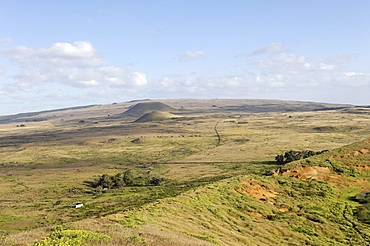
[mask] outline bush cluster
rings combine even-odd
[[[309,157],[312,156],[324,153],[325,152],[329,150],[318,151],[316,152],[310,150],[306,150],[300,151],[291,150],[286,152],[285,151],[284,155],[278,155],[275,157],[276,163],[281,165],[284,164]]]
[[[78,246],[87,245],[92,241],[107,241],[111,240],[111,238],[105,235],[98,233],[80,230],[59,230],[50,234],[49,236],[42,240],[34,243],[30,245],[33,246]]]
[[[161,184],[162,180],[162,178],[158,177],[153,177],[149,178],[149,176],[137,175],[133,174],[131,170],[126,170],[125,172],[121,173],[117,173],[116,175],[112,175],[104,174],[92,183],[93,188],[98,188],[98,187],[110,189],[118,188],[126,186],[150,185],[152,185],[157,186]]]
[[[370,192],[364,192],[366,193],[361,193],[355,196],[354,199],[356,201],[364,205],[360,206],[355,213],[355,215],[359,221],[369,224],[370,224]]]

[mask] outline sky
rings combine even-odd
[[[205,99],[222,98],[294,100],[362,105],[370,105],[370,0],[312,0],[308,1],[286,0],[129,0],[32,0],[0,0],[0,115],[4,115],[85,105],[116,103],[140,99],[169,99],[184,98]]]

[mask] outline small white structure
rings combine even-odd
[[[82,203],[76,203],[69,206],[72,208],[79,208],[85,205]]]

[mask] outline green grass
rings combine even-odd
[[[266,113],[249,114],[257,107],[216,108],[200,104],[192,111],[183,111],[184,118],[157,122],[131,123],[117,117],[107,118],[108,111],[120,114],[128,104],[117,105],[96,107],[74,111],[57,111],[51,120],[39,122],[31,122],[21,129],[10,124],[4,125],[0,134],[0,192],[2,210],[0,226],[11,237],[14,231],[64,224],[83,223],[91,217],[103,219],[105,226],[116,226],[117,233],[122,233],[121,241],[115,239],[118,235],[110,235],[113,239],[112,244],[123,245],[166,242],[170,245],[179,245],[176,238],[204,244],[239,245],[248,243],[262,245],[300,245],[304,243],[323,245],[333,243],[346,244],[352,232],[358,243],[366,239],[366,235],[361,239],[352,228],[363,228],[353,217],[357,204],[347,199],[368,186],[356,182],[361,179],[368,180],[370,170],[360,170],[357,166],[369,166],[369,157],[356,151],[370,149],[367,142],[358,142],[343,148],[339,147],[370,136],[370,115],[344,114],[340,111],[274,112],[281,110],[281,105],[264,105],[258,108]],[[331,149],[330,153],[287,165],[281,168],[287,169],[302,165],[316,165],[328,167],[347,177],[340,187],[331,186],[319,181],[302,181],[289,178],[260,176],[268,171],[277,167],[273,161],[275,156],[291,149],[298,150],[311,149],[315,151]],[[163,184],[157,187],[144,185],[144,180],[134,187],[126,187],[101,192],[88,185],[101,174],[114,175],[128,169],[136,172],[165,178]],[[274,204],[255,200],[237,189],[244,186],[240,180],[253,178],[279,193]],[[105,221],[102,217],[109,217],[129,210],[145,212],[144,223],[135,227],[135,218],[126,228],[120,217]],[[312,105],[299,104],[288,106],[300,110],[311,109]],[[77,124],[84,114],[88,116],[86,122],[99,121],[99,124]],[[76,202],[82,202],[86,205],[79,209],[72,209],[66,206]],[[90,227],[105,234],[102,225],[98,226],[92,223]],[[351,218],[350,225],[339,230],[337,224],[343,224]],[[220,135],[220,145],[214,129],[217,122],[217,130]],[[180,108],[179,102],[172,101],[173,108]],[[327,209],[338,205],[339,210],[332,212]],[[289,212],[279,211],[289,208]],[[183,222],[178,218],[187,218]],[[164,231],[155,231],[160,227]],[[143,207],[147,210],[138,210]]]
[[[52,232],[49,236],[42,240],[37,242],[32,243],[31,246],[56,246],[54,245],[63,246],[80,246],[89,244],[90,245],[94,244],[94,242],[98,242],[107,241],[111,240],[111,238],[105,235],[97,233],[87,231],[77,230],[57,230]]]
[[[353,212],[356,208],[357,204],[349,200],[338,200],[336,196],[342,191],[321,181],[309,181],[280,177],[242,176],[211,185],[188,192],[176,198],[164,200],[154,205],[148,205],[136,211],[123,213],[124,219],[118,221],[123,224],[128,223],[133,228],[140,229],[142,225],[157,227],[176,232],[181,232],[208,241],[225,245],[239,245],[242,241],[262,245],[285,245],[288,240],[290,245],[301,245],[307,243],[314,245],[363,245],[370,240],[367,236],[370,231],[370,227],[359,223],[353,216]],[[273,203],[256,200],[238,190],[244,186],[240,181],[246,179],[260,180],[260,184],[276,191],[278,195],[273,199]],[[254,217],[257,212],[260,216]]]

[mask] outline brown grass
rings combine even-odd
[[[195,181],[201,178],[214,177],[220,175],[233,175],[262,172],[262,168],[257,170],[259,163],[266,170],[275,167],[268,161],[273,161],[275,156],[291,149],[299,150],[310,149],[316,151],[336,148],[370,136],[370,115],[362,114],[346,114],[340,110],[300,112],[276,112],[252,113],[241,108],[232,110],[225,107],[232,106],[266,104],[266,101],[234,100],[214,100],[168,100],[164,102],[174,108],[183,108],[183,118],[152,123],[129,123],[126,118],[112,117],[123,112],[136,103],[124,103],[112,105],[101,105],[87,109],[71,110],[42,114],[49,120],[40,122],[24,122],[27,127],[16,127],[16,123],[3,124],[0,130],[0,171],[0,191],[2,215],[7,216],[8,222],[0,224],[0,228],[8,230],[73,221],[73,212],[63,207],[67,205],[82,200],[91,201],[92,196],[83,192],[91,191],[83,181],[90,181],[104,173],[112,175],[123,170],[117,168],[140,168],[140,163],[149,163],[151,173],[172,181],[185,182]],[[165,237],[165,231],[157,231],[154,225],[151,229],[154,244],[156,237]],[[350,156],[369,154],[367,147],[355,152],[349,152]],[[214,127],[218,121],[217,128],[222,141],[218,147]],[[321,131],[319,127],[336,127],[335,131]],[[265,194],[261,187],[255,194]],[[123,234],[128,237],[137,234],[133,233]],[[296,103],[300,108],[308,105]],[[173,235],[168,236],[170,246]],[[116,201],[111,200],[107,203],[114,205]],[[275,109],[279,101],[273,101]],[[86,123],[77,123],[83,119]],[[197,230],[188,230],[195,234]],[[138,138],[139,142],[131,142]]]

